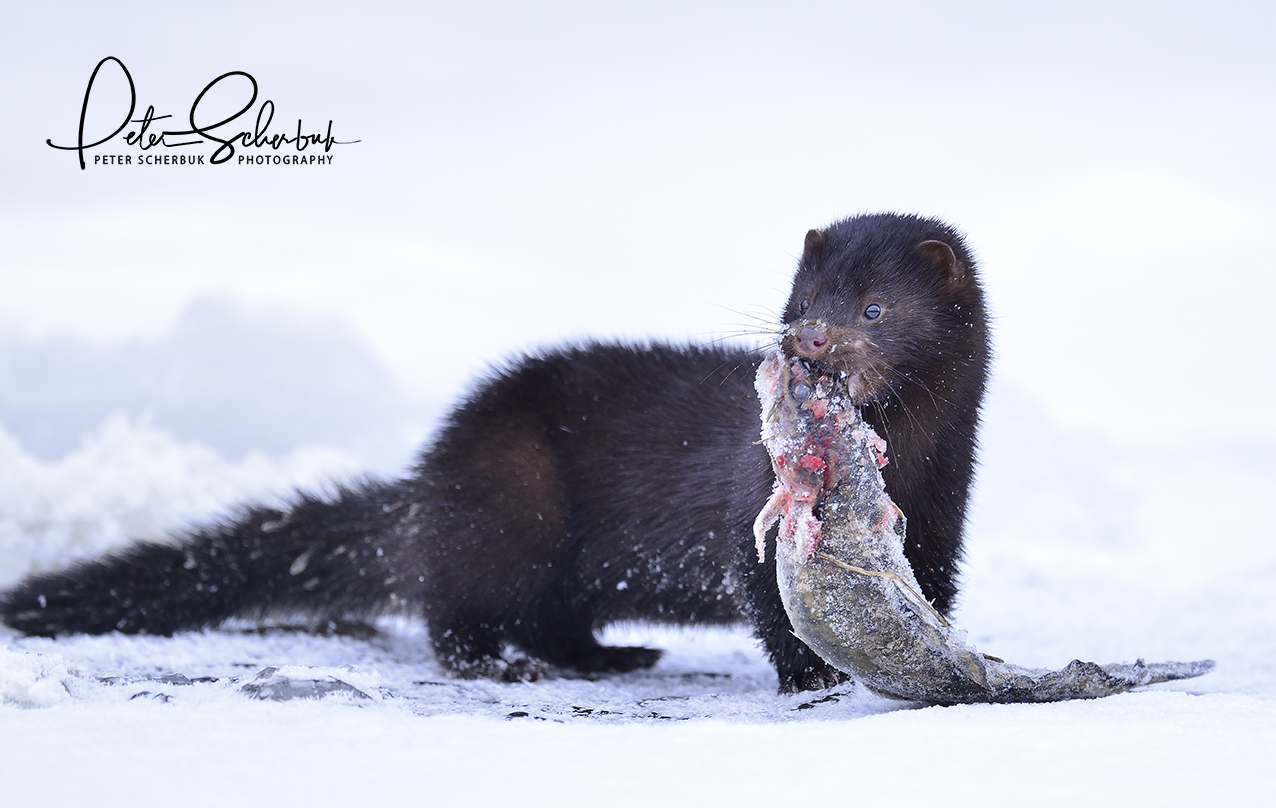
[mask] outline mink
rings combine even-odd
[[[103,558],[28,578],[0,596],[0,620],[33,636],[112,632],[161,634],[216,626],[230,618],[299,617],[310,621],[365,620],[390,612],[423,616],[438,663],[457,676],[535,680],[551,665],[586,673],[631,671],[656,664],[660,650],[600,645],[596,632],[617,621],[750,626],[775,667],[781,692],[824,688],[845,679],[793,635],[777,591],[773,528],[766,562],[758,563],[751,526],[775,484],[769,458],[759,442],[760,412],[753,379],[763,354],[746,346],[586,343],[532,355],[494,372],[454,408],[404,479],[349,484],[327,497],[299,494],[287,508],[253,506],[160,543],[138,543]],[[887,446],[886,489],[908,518],[905,552],[925,595],[943,613],[953,606],[989,356],[987,316],[974,261],[960,234],[940,221],[908,215],[860,215],[808,233],[777,336],[781,351],[847,376],[850,392]]]

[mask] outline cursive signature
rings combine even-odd
[[[209,157],[209,164],[221,164],[233,158],[237,147],[278,150],[290,146],[299,152],[322,146],[323,152],[330,152],[334,145],[349,145],[360,141],[338,141],[332,134],[333,121],[329,120],[325,133],[303,133],[302,122],[298,119],[295,134],[269,133],[275,111],[273,100],[265,100],[258,110],[252,131],[243,130],[227,137],[223,129],[247,114],[256,103],[259,93],[258,83],[252,75],[243,71],[231,71],[218,76],[200,92],[191,106],[188,117],[190,129],[152,131],[154,122],[170,119],[172,115],[156,115],[154,105],[149,106],[140,117],[134,117],[137,107],[137,94],[132,75],[120,59],[109,55],[98,63],[91,74],[84,96],[76,145],[57,145],[50,139],[45,141],[51,148],[77,152],[81,169],[86,169],[85,152],[103,145],[114,139],[131,124],[141,124],[138,128],[127,133],[123,138],[125,143],[145,151],[158,147],[174,148],[209,143],[219,144]],[[86,142],[85,126],[94,85],[101,70],[109,61],[117,64],[128,82],[129,106],[120,123],[111,133],[97,140]],[[217,122],[200,123],[200,105],[210,91],[220,83],[235,77],[245,77],[251,85],[252,95],[239,110]]]

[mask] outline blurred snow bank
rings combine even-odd
[[[376,469],[396,469],[405,463],[429,422],[420,403],[411,401],[387,369],[358,336],[336,319],[316,319],[279,306],[255,306],[224,299],[202,298],[192,303],[163,338],[119,344],[101,344],[61,335],[35,343],[0,339],[0,421],[36,459],[55,460],[76,449],[83,437],[117,414],[153,425],[182,440],[202,443],[232,459],[255,450],[279,459],[302,446],[322,444],[357,454]]]
[[[277,501],[288,497],[296,487],[321,490],[331,482],[350,478],[362,471],[356,457],[332,448],[299,448],[276,460],[261,452],[250,452],[238,461],[229,461],[205,445],[180,441],[162,430],[117,416],[81,441],[80,447],[58,460],[44,461],[32,456],[0,424],[0,588],[27,573],[42,570],[136,539],[157,539],[189,522],[209,519],[245,501]]]

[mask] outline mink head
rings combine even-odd
[[[883,401],[916,386],[945,387],[945,379],[971,363],[983,363],[986,316],[973,261],[959,233],[939,221],[912,216],[878,214],[854,217],[808,233],[784,317],[781,347],[786,356],[803,358],[833,372],[845,374],[852,398],[860,402]]]

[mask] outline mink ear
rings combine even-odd
[[[826,241],[824,233],[817,229],[810,229],[805,237],[804,252],[802,258],[802,263],[808,266],[818,261],[824,249]]]
[[[917,244],[914,249],[920,255],[935,269],[948,277],[951,281],[960,281],[964,275],[964,270],[950,246],[944,242],[936,240],[926,240]]]

